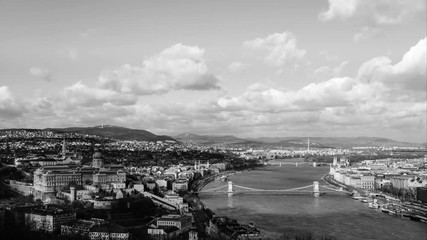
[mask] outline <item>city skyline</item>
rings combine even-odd
[[[426,142],[426,1],[357,1],[217,1],[213,2],[181,1],[142,2],[138,1],[6,1],[0,1],[0,30],[3,36],[0,40],[0,128],[36,128],[111,125],[148,130],[154,133],[174,136],[181,133],[237,135],[242,137],[317,136],[376,136],[411,142]]]

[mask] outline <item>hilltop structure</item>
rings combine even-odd
[[[73,187],[82,186],[86,183],[103,189],[118,188],[125,188],[126,174],[122,165],[105,164],[101,153],[96,148],[93,158],[91,166],[64,165],[50,166],[44,166],[37,169],[34,173],[34,184],[33,190],[36,198],[42,199],[66,187],[73,186]],[[71,199],[75,199],[74,195]]]

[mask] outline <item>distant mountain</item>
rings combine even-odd
[[[230,135],[198,135],[190,133],[186,133],[175,136],[175,140],[176,139],[182,142],[189,142],[197,144],[209,145],[222,144],[232,144],[244,142],[248,141],[249,140],[240,138]]]
[[[155,141],[176,140],[171,137],[160,135],[156,135],[150,132],[145,130],[133,129],[115,126],[107,125],[102,126],[88,127],[81,127],[59,128],[49,128],[44,130],[49,130],[59,132],[65,132],[63,133],[72,132],[93,135],[102,137],[115,139],[120,140],[126,140],[130,141],[134,140],[139,141]]]
[[[416,143],[402,142],[393,140],[385,138],[373,137],[310,137],[310,146],[323,148],[326,147],[345,148],[352,147],[375,146],[416,146],[421,145]],[[255,140],[261,142],[280,145],[284,146],[288,145],[289,146],[294,145],[307,146],[308,137],[279,137],[277,138],[256,138]]]
[[[286,148],[303,149],[307,148],[308,137],[272,137],[250,138],[246,139],[228,135],[223,136],[219,135],[198,135],[190,133],[185,133],[174,137],[176,139],[185,142],[191,142],[196,144],[211,145],[224,145],[232,147],[272,148]],[[385,138],[373,137],[310,137],[310,148],[345,148],[371,146],[398,146],[402,147],[407,146],[420,146],[420,144],[405,142],[401,142]]]

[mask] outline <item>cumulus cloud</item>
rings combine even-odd
[[[108,123],[150,130],[162,134],[178,133],[182,131],[188,131],[200,133],[235,134],[243,136],[249,133],[255,135],[296,135],[307,133],[329,135],[371,135],[376,132],[384,133],[384,136],[400,138],[403,131],[408,135],[407,141],[414,136],[424,141],[425,136],[420,136],[426,125],[426,95],[425,91],[426,77],[426,39],[422,39],[403,55],[401,59],[395,62],[386,57],[373,58],[361,65],[356,76],[336,76],[295,89],[276,88],[259,82],[247,87],[242,94],[222,96],[214,99],[200,100],[189,103],[180,103],[176,101],[171,103],[147,102],[148,96],[141,96],[142,89],[152,94],[165,92],[164,87],[154,92],[152,82],[143,79],[149,87],[142,88],[138,82],[127,82],[121,81],[99,82],[97,86],[89,86],[79,82],[66,88],[61,99],[40,98],[27,105],[31,115],[53,124],[86,125],[95,125],[108,119]],[[201,49],[196,47],[182,48],[171,48],[145,60],[143,65],[137,69],[138,76],[146,76],[146,72],[169,75],[163,82],[170,90],[183,89],[183,85],[176,87],[178,76],[186,76],[195,69],[205,69],[196,73],[208,73]],[[21,109],[7,87],[0,87],[0,114],[2,118],[9,109]],[[172,68],[166,62],[176,65],[176,60],[184,66],[179,73],[170,74]],[[329,67],[331,74],[335,71],[343,75],[340,69],[348,63],[343,62],[335,67]],[[129,66],[126,73],[130,76],[134,76],[133,67]]]
[[[31,67],[29,70],[30,74],[36,77],[45,81],[50,81],[52,80],[51,75],[51,71],[50,73],[49,69],[37,67]]]
[[[219,82],[219,78],[213,74],[209,72],[204,57],[204,50],[196,46],[186,46],[181,44],[177,44],[164,50],[158,54],[144,60],[142,66],[137,66],[125,65],[119,69],[111,71],[104,71],[99,78],[98,85],[99,87],[116,91],[122,93],[132,93],[144,95],[156,94],[160,94],[175,90],[215,90],[220,89]]]
[[[7,86],[0,86],[0,119],[10,119],[18,117],[22,115],[23,113],[23,107],[18,103],[16,98],[13,95]]]
[[[290,32],[284,32],[282,33],[275,33],[268,36],[264,38],[258,38],[244,42],[243,45],[245,47],[252,50],[265,52],[265,62],[271,65],[276,66],[290,65],[294,65],[295,61],[300,61],[305,57],[306,51],[305,49],[301,49],[297,47],[297,41],[295,36]]]
[[[64,102],[70,105],[75,106],[97,106],[101,105],[105,103],[113,103],[119,105],[127,105],[131,104],[135,102],[135,97],[131,95],[127,94],[121,94],[109,89],[102,89],[94,87],[88,87],[80,81],[71,86],[64,88]]]
[[[368,0],[370,1],[362,0],[329,0],[328,9],[323,11],[319,14],[319,18],[324,21],[327,21],[337,19],[345,19],[356,18],[364,21],[368,21],[374,24],[383,25],[398,24],[412,17],[416,14],[419,14],[424,12],[426,8],[426,2],[417,0]]]
[[[371,60],[364,63],[360,68],[358,72],[358,78],[363,81],[367,82],[376,81],[381,82],[390,87],[397,90],[401,88],[405,90],[421,91],[425,92],[426,88],[426,37],[418,42],[415,46],[411,47],[409,51],[405,53],[400,62],[393,65],[391,59],[383,56],[374,58]]]

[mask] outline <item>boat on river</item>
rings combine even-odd
[[[380,210],[384,213],[389,213],[390,211],[388,209],[384,208],[380,208]]]

